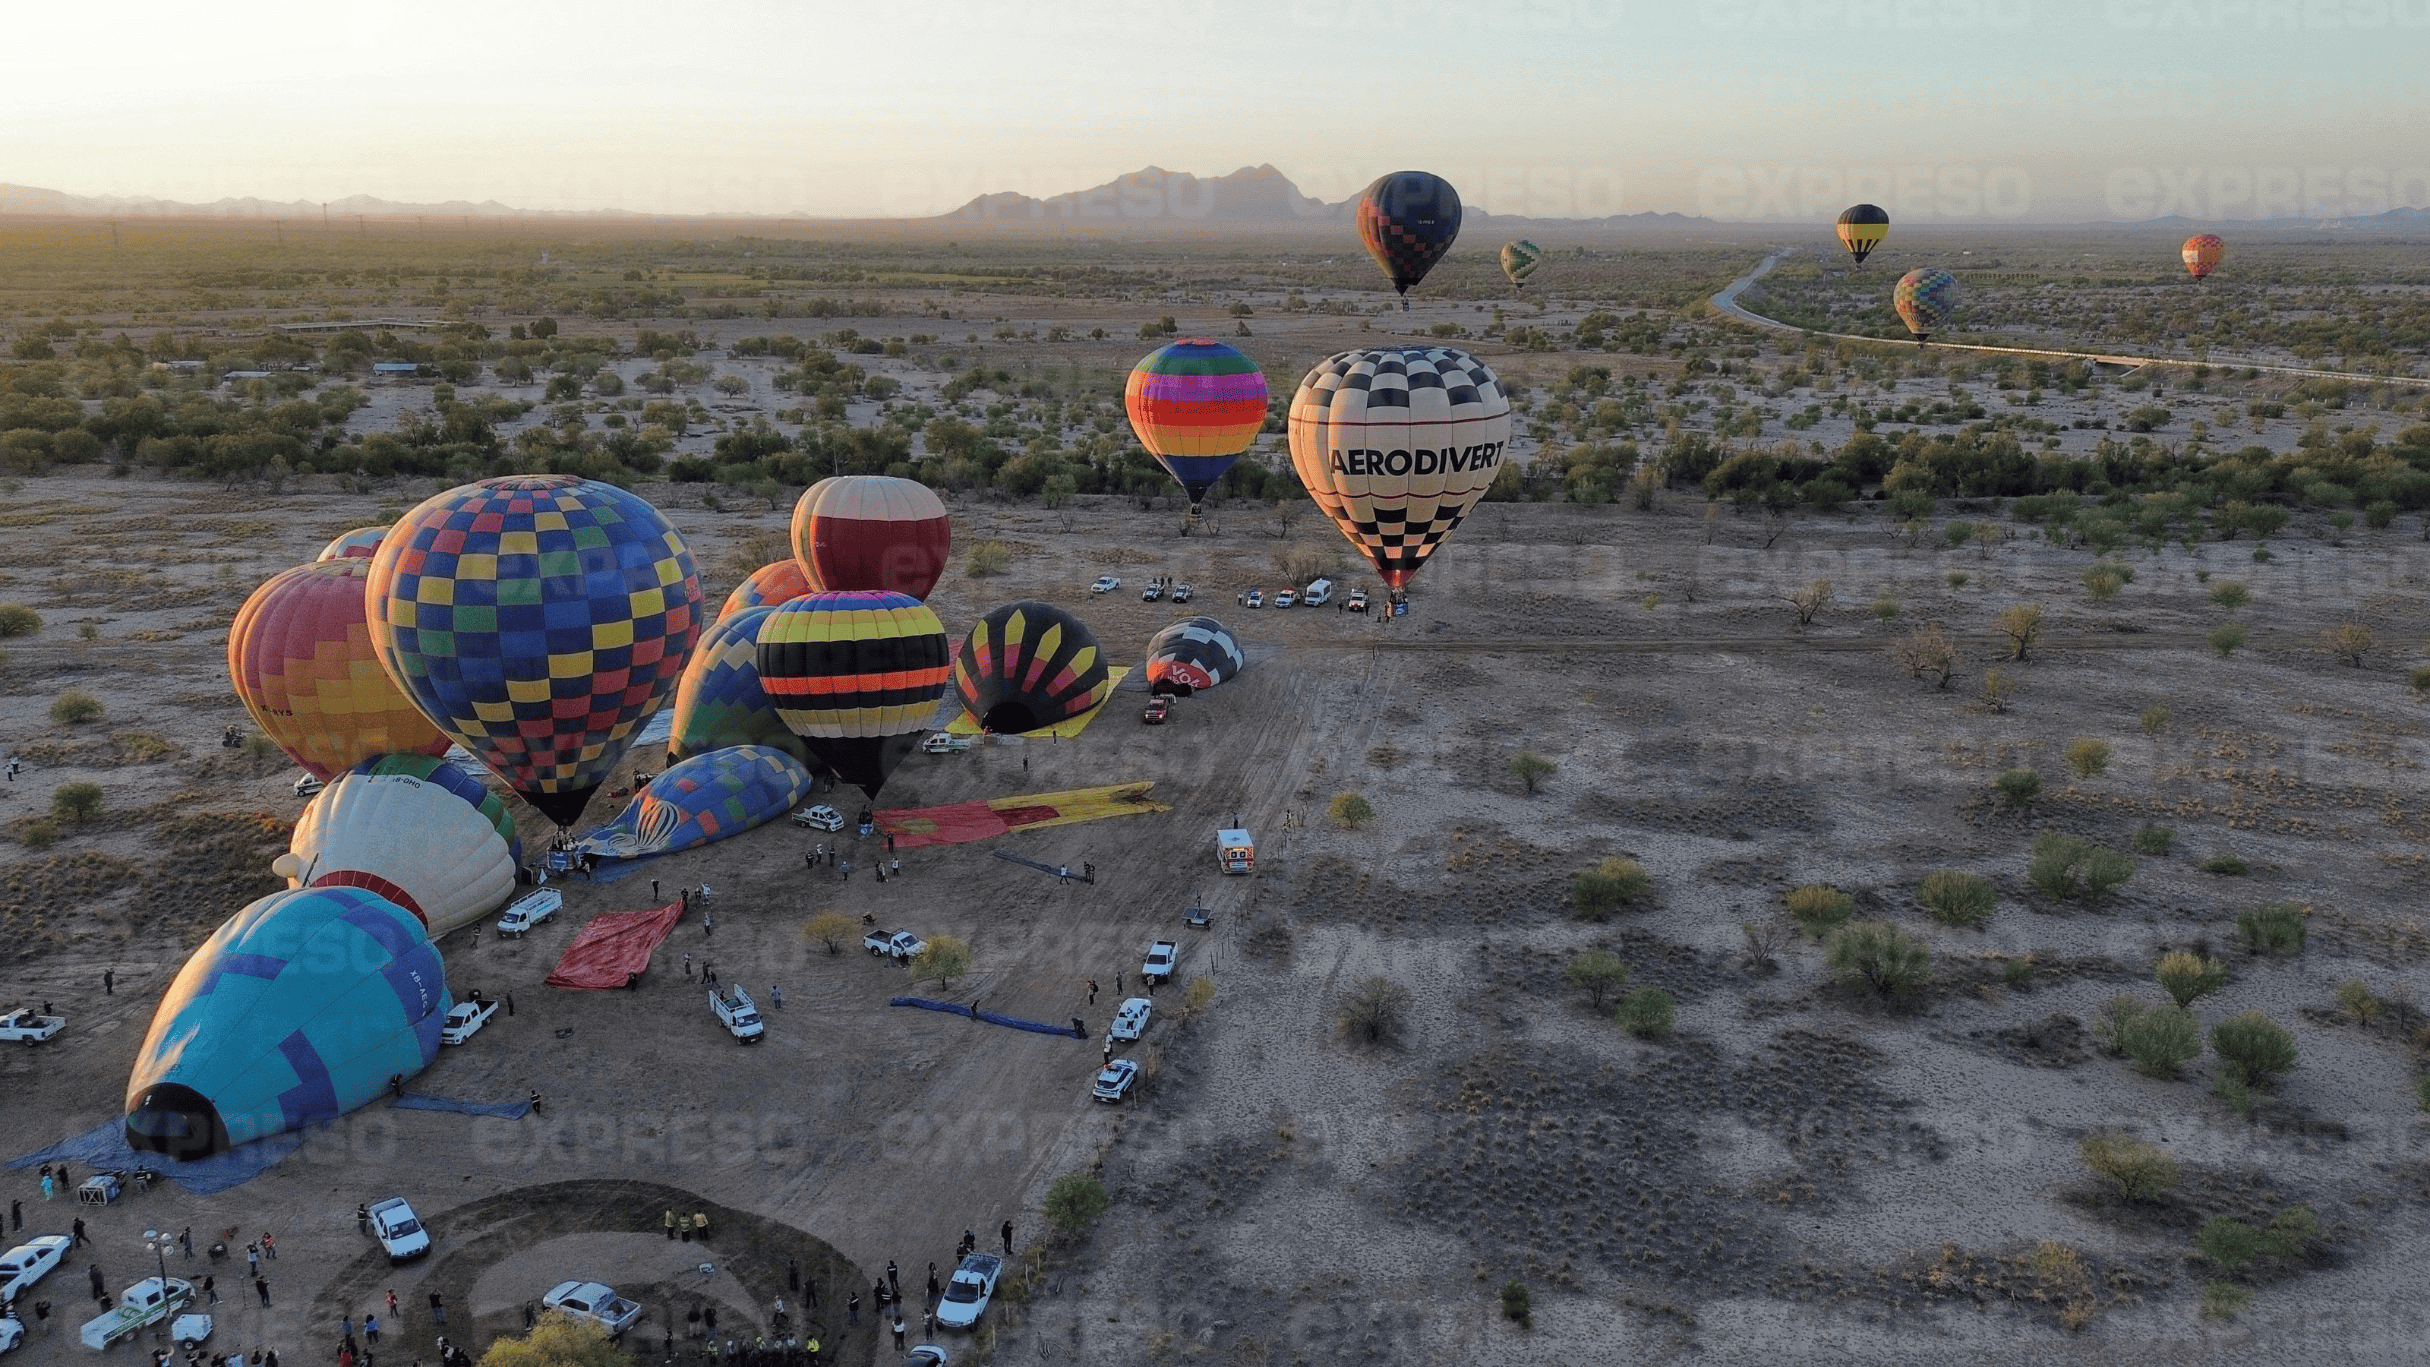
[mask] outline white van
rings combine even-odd
[[[1307,585],[1301,596],[1301,605],[1310,607],[1320,606],[1328,601],[1334,586],[1329,578],[1318,578]]]

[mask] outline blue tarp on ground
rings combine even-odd
[[[521,1118],[531,1110],[528,1099],[504,1103],[486,1103],[407,1093],[393,1102],[394,1108],[436,1111],[507,1118]]]
[[[891,1006],[906,1006],[964,1016],[1003,1026],[1037,1033],[1076,1038],[1086,1038],[1067,1024],[1060,1025],[1035,1022],[975,1009],[967,1004],[940,1002],[912,997],[898,997],[890,1000]]]
[[[114,1119],[90,1131],[10,1161],[8,1166],[21,1169],[43,1163],[65,1160],[93,1169],[131,1171],[139,1167],[150,1167],[197,1195],[207,1195],[231,1189],[252,1179],[302,1145],[306,1136],[296,1131],[283,1132],[204,1159],[180,1162],[155,1153],[137,1155],[125,1142],[123,1121]]]

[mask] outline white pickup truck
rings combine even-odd
[[[62,1030],[66,1022],[62,1016],[42,1015],[30,1009],[18,1008],[0,1014],[0,1042],[22,1042],[30,1046],[52,1038]]]
[[[927,943],[906,930],[873,931],[864,935],[863,945],[870,953],[883,955],[905,962],[927,948]]]
[[[137,1330],[166,1319],[192,1297],[193,1285],[181,1279],[152,1277],[131,1285],[120,1296],[118,1306],[83,1325],[79,1335],[88,1348],[102,1350]]]
[[[1178,955],[1178,944],[1169,940],[1157,940],[1152,942],[1142,965],[1140,977],[1145,981],[1170,980],[1173,976]]]
[[[764,1033],[764,1026],[753,999],[741,986],[711,988],[708,994],[711,1010],[741,1045],[755,1043]]]

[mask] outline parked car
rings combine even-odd
[[[1195,593],[1194,586],[1188,583],[1179,583],[1174,586],[1169,600],[1175,604],[1186,604],[1193,598]]]
[[[1301,595],[1301,604],[1310,607],[1321,606],[1330,600],[1334,585],[1330,579],[1320,577],[1307,585]]]
[[[1171,702],[1169,698],[1159,697],[1153,699],[1143,708],[1142,719],[1144,724],[1153,725],[1162,725],[1166,723],[1171,713]]]
[[[1261,609],[1264,605],[1264,597],[1262,589],[1252,589],[1244,591],[1237,599],[1241,606],[1251,609]]]
[[[1003,1261],[998,1255],[973,1253],[964,1256],[952,1276],[936,1309],[936,1320],[939,1325],[956,1328],[970,1328],[987,1307],[1000,1277]]]
[[[934,1344],[919,1344],[909,1348],[905,1358],[905,1367],[947,1367],[949,1356],[941,1346]]]
[[[26,1332],[22,1322],[16,1317],[13,1307],[0,1312],[0,1354],[14,1349],[22,1343]]]
[[[499,1002],[475,999],[457,1002],[451,1007],[444,1020],[439,1042],[444,1046],[463,1045],[498,1012]]]
[[[495,925],[499,936],[519,938],[532,928],[554,915],[562,907],[563,895],[555,889],[543,888],[516,901],[507,908]]]
[[[1160,583],[1152,581],[1142,591],[1140,601],[1147,603],[1160,601],[1163,595],[1163,590]]]
[[[1345,606],[1347,611],[1361,613],[1368,612],[1368,594],[1363,588],[1353,588],[1348,595]]]
[[[393,1263],[402,1262],[430,1252],[431,1241],[408,1202],[401,1198],[390,1198],[368,1206],[368,1213],[372,1231]]]
[[[1178,954],[1178,944],[1168,940],[1156,940],[1151,944],[1142,966],[1141,975],[1144,980],[1168,980],[1173,976]]]
[[[297,778],[291,786],[293,792],[300,797],[308,797],[318,793],[325,787],[324,781],[316,776],[306,772]]]
[[[1089,592],[1093,595],[1107,593],[1119,588],[1122,582],[1118,576],[1106,575],[1098,578],[1090,586]]]
[[[63,1235],[40,1235],[0,1255],[0,1305],[13,1301],[60,1264],[72,1245],[72,1237]]]
[[[0,1042],[22,1042],[30,1046],[52,1038],[61,1031],[66,1023],[64,1017],[40,1014],[28,1008],[19,1008],[0,1015]]]
[[[736,986],[722,988],[712,987],[708,992],[710,1006],[719,1020],[740,1043],[746,1045],[756,1042],[764,1035],[764,1025],[754,1001],[744,988]]]
[[[176,1316],[171,1325],[171,1337],[181,1348],[190,1350],[209,1339],[215,1327],[214,1318],[206,1313],[190,1312]]]
[[[829,832],[839,832],[843,827],[846,819],[830,805],[821,804],[797,811],[791,817],[795,825]]]
[[[542,1306],[598,1323],[612,1334],[628,1329],[642,1314],[641,1306],[617,1295],[612,1288],[597,1282],[567,1281],[556,1286],[542,1298]]]
[[[1112,1020],[1108,1033],[1109,1041],[1134,1041],[1140,1038],[1148,1024],[1152,1013],[1152,1002],[1147,997],[1134,997],[1125,1001]]]
[[[1133,1084],[1139,1070],[1139,1063],[1129,1058],[1117,1058],[1096,1075],[1092,1088],[1093,1098],[1101,1102],[1119,1103]]]
[[[1295,589],[1286,588],[1274,594],[1273,607],[1279,610],[1291,608],[1297,603],[1297,595]]]
[[[863,945],[870,953],[885,955],[904,962],[926,949],[927,943],[906,930],[874,931],[864,935]]]

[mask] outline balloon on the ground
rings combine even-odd
[[[1865,258],[1885,240],[1889,231],[1889,217],[1883,209],[1868,203],[1861,203],[1844,210],[1837,220],[1837,236],[1857,264],[1861,265]]]
[[[486,480],[439,494],[404,515],[373,559],[367,597],[380,664],[429,718],[558,825],[568,826],[623,755],[642,723],[670,698],[700,630],[705,604],[691,553],[664,517],[646,501],[613,485],[566,476],[518,476]]]
[[[1166,626],[1149,640],[1145,668],[1151,693],[1185,696],[1211,687],[1238,674],[1245,664],[1238,642],[1230,630],[1214,617],[1196,616]]]
[[[726,598],[712,625],[745,608],[756,606],[773,606],[795,597],[815,591],[798,561],[788,558],[761,567],[748,576]]]
[[[1544,255],[1541,248],[1527,239],[1514,239],[1503,244],[1500,250],[1500,260],[1503,271],[1516,289],[1522,289],[1527,281],[1540,268]]]
[[[757,661],[761,684],[785,724],[806,741],[813,756],[873,798],[933,718],[951,671],[950,643],[934,612],[916,599],[901,593],[865,591],[810,594],[780,605],[760,626]]]
[[[1893,300],[1894,308],[1919,344],[1944,325],[1955,312],[1957,281],[1947,270],[1925,267],[1908,271],[1895,285]]]
[[[350,772],[367,776],[402,775],[423,780],[449,791],[479,813],[506,843],[517,864],[521,862],[520,834],[506,803],[474,774],[451,758],[436,758],[412,754],[391,754],[358,763]]]
[[[129,1146],[188,1160],[342,1115],[386,1093],[393,1077],[411,1077],[436,1058],[443,1019],[452,1004],[440,957],[416,917],[378,895],[352,886],[283,891],[253,902],[226,921],[182,967],[160,1004],[135,1061],[125,1096],[125,1133]]]
[[[582,838],[581,849],[628,860],[691,848],[750,829],[782,815],[811,791],[812,774],[789,753],[768,747],[744,746],[716,750],[676,764],[651,781],[614,821]]]
[[[324,781],[370,755],[409,751],[438,755],[447,748],[447,740],[381,670],[363,594],[371,570],[368,559],[350,558],[315,562],[282,571],[258,587],[237,613],[228,635],[228,667],[232,686],[260,729],[303,767]]]
[[[1255,440],[1267,415],[1268,385],[1256,362],[1230,345],[1207,338],[1189,338],[1166,345],[1136,363],[1126,383],[1125,404],[1131,425],[1143,446],[1184,489],[1194,511],[1208,490]]]
[[[1420,282],[1457,239],[1463,211],[1459,195],[1447,181],[1429,172],[1405,171],[1385,174],[1361,193],[1355,212],[1361,240],[1404,299],[1409,288]]]
[[[2181,257],[2187,271],[2198,281],[2213,272],[2224,258],[2226,245],[2219,235],[2205,232],[2189,237],[2181,247]]]
[[[811,755],[805,742],[790,730],[762,686],[758,666],[758,634],[776,605],[754,605],[722,617],[704,635],[678,683],[668,747],[670,755],[681,760],[731,746],[762,745],[782,750],[805,762]]]
[[[1086,624],[1059,607],[1030,599],[1003,605],[986,614],[965,639],[953,661],[953,685],[965,709],[986,731],[1009,736],[1037,731],[1085,713],[1103,702],[1113,688],[1102,649]]]
[[[373,555],[389,530],[388,526],[367,526],[349,530],[330,541],[315,558],[319,561],[354,558],[368,559]]]
[[[934,491],[917,481],[887,476],[860,475],[827,478],[808,488],[794,507],[790,530],[795,554],[808,582],[808,592],[885,591],[924,600],[944,571],[949,558],[951,537],[949,517]]]
[[[404,773],[364,773],[348,771],[315,796],[299,818],[288,848],[271,866],[293,888],[351,886],[374,892],[419,918],[433,939],[474,921],[506,902],[516,886],[519,846],[500,834],[492,815],[442,785]]]
[[[1436,347],[1401,347],[1339,352],[1311,369],[1298,387],[1289,417],[1289,440],[1295,471],[1317,506],[1373,564],[1387,586],[1397,594],[1483,496],[1500,469],[1511,435],[1510,403],[1492,368],[1463,351]]]

